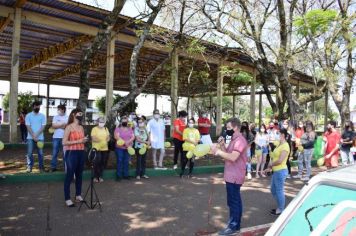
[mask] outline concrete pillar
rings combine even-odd
[[[154,110],[158,109],[157,108],[158,95],[156,94],[154,94]],[[161,112],[162,112],[162,111],[161,110]]]
[[[114,72],[115,52],[115,37],[108,42],[107,49],[107,55],[106,74],[106,92],[105,115],[107,118],[113,105],[113,96],[114,76]]]
[[[236,113],[236,95],[233,95],[232,98],[232,103],[233,111],[232,114],[233,112],[232,116],[235,117]]]
[[[262,93],[260,93],[259,96],[259,127],[261,127],[262,123]]]
[[[251,82],[250,97],[250,122],[254,123],[255,121],[255,113],[256,109],[255,104],[255,100],[256,84],[256,72],[254,72],[253,77]]]
[[[222,129],[222,107],[223,89],[223,75],[222,75],[220,66],[218,67],[217,82],[217,96],[216,109],[217,113],[216,118],[216,134],[218,137],[221,133]]]
[[[189,105],[190,109],[190,117],[194,117],[194,108],[193,110],[194,103],[194,99],[192,96],[190,99],[190,107]]]
[[[13,25],[12,48],[11,70],[10,93],[9,103],[10,127],[10,138],[9,136],[10,143],[14,143],[18,141],[17,138],[17,126],[18,110],[18,88],[19,74],[20,52],[20,43],[21,21],[21,9],[16,7]]]
[[[172,58],[171,65],[172,63],[171,78],[171,116],[172,124],[174,123],[173,122],[177,117],[177,112],[175,106],[176,105],[178,104],[178,55],[176,49],[175,49],[172,54]],[[172,125],[171,126],[171,134],[173,131],[173,125]]]
[[[328,112],[328,91],[326,91],[325,94],[325,106],[324,121],[324,130],[326,130],[328,120],[327,116]]]
[[[48,123],[49,121],[49,109],[50,103],[49,105],[50,91],[50,84],[47,84],[46,100],[46,119]]]

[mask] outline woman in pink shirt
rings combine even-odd
[[[135,138],[132,128],[128,127],[128,120],[126,116],[125,116],[123,117],[122,117],[120,125],[116,128],[114,132],[114,136],[116,141],[120,139],[124,140],[124,144],[120,147],[116,142],[115,147],[115,152],[117,159],[117,180],[120,181],[122,177],[125,179],[129,179],[129,156],[127,148],[132,146],[133,142]]]

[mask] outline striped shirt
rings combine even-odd
[[[71,131],[69,135],[68,141],[77,141],[84,138],[84,131]],[[67,145],[66,150],[84,150],[84,143],[77,143],[75,144]]]

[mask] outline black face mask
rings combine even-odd
[[[332,128],[327,128],[328,132],[331,132],[332,130]]]
[[[234,130],[232,129],[230,130],[226,130],[226,134],[229,136],[233,136],[234,132]]]
[[[348,126],[345,126],[345,130],[349,130],[350,126],[346,125]]]
[[[75,117],[80,123],[83,119],[83,116],[77,116]]]
[[[32,110],[36,113],[38,113],[40,110],[40,108],[35,108]]]
[[[122,126],[125,127],[127,127],[128,123],[126,122],[122,122]]]

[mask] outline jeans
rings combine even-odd
[[[129,155],[127,149],[125,149],[115,148],[115,152],[117,159],[117,177],[119,178],[124,177],[128,177],[129,175]]]
[[[60,150],[63,150],[62,139],[63,138],[53,138],[53,149],[52,154],[51,167],[52,169],[56,169],[57,167],[57,157]]]
[[[288,174],[288,170],[286,169],[281,169],[283,170],[274,171],[272,176],[271,185],[271,192],[278,205],[278,209],[281,211],[283,211],[285,207],[285,201],[284,186],[286,178]]]
[[[304,151],[300,153],[299,152],[298,159],[298,174],[301,175],[302,175],[303,167],[303,161],[304,161],[306,168],[307,171],[306,174],[307,177],[310,177],[311,173],[311,161],[313,154],[314,149],[304,149]]]
[[[28,139],[27,142],[27,164],[28,168],[32,169],[34,162],[33,157],[33,153],[35,146],[37,149],[38,153],[39,169],[42,170],[44,169],[43,160],[43,149],[39,149],[37,146],[37,143],[32,139]],[[44,141],[42,140],[37,140],[42,142]]]
[[[178,156],[180,153],[180,159],[182,163],[183,157],[183,148],[182,146],[184,142],[175,138],[173,139],[174,147],[174,164],[175,166],[178,162]]]
[[[75,182],[76,196],[80,196],[81,195],[82,183],[82,175],[84,168],[85,157],[84,152],[83,150],[67,150],[65,154],[66,171],[64,185],[64,192],[65,200],[69,200],[70,198],[70,185],[73,179],[74,173],[75,175]]]
[[[186,158],[187,152],[188,151],[183,151],[183,156],[181,160],[181,175],[183,175],[185,170],[185,168],[188,162],[189,162],[189,175],[193,173],[192,172],[194,167],[194,157],[193,157],[188,160],[187,156]]]
[[[348,165],[348,164],[353,165],[354,163],[354,158],[352,152],[351,153],[349,148],[349,150],[345,150],[341,149],[340,152],[341,157],[343,166]]]
[[[240,230],[240,226],[242,215],[242,209],[243,209],[241,197],[240,192],[241,184],[237,184],[226,182],[227,200],[227,204],[229,208],[229,215],[230,215],[227,227],[233,230]]]
[[[27,128],[25,124],[20,124],[21,138],[22,142],[26,142],[27,136],[28,135],[27,132]]]
[[[98,151],[97,150],[96,155],[93,165],[94,169],[94,177],[98,179],[99,178],[103,176],[103,172],[106,167],[108,159],[109,153],[109,151]]]
[[[138,176],[143,177],[141,176],[145,175],[146,164],[146,160],[147,152],[143,155],[140,155],[139,153],[139,149],[135,149],[136,153],[137,160],[136,165],[136,176]]]

